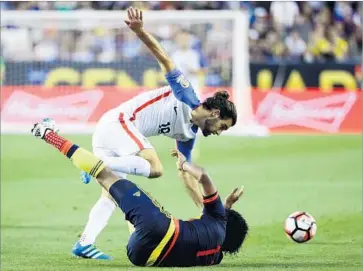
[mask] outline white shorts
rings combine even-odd
[[[142,135],[130,120],[129,116],[125,114],[120,114],[119,120],[109,120],[106,118],[101,118],[96,127],[92,140],[93,153],[99,158],[101,159],[105,157],[117,157],[129,155],[135,155],[144,149],[153,149],[152,145],[147,138]]]

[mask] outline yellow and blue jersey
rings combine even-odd
[[[133,224],[135,230],[131,235],[127,247],[127,256],[134,265],[141,266],[197,266],[218,264],[222,259],[221,247],[225,238],[226,228],[226,215],[224,207],[217,193],[209,197],[204,199],[204,206],[203,214],[200,219],[189,221],[178,220],[165,211],[163,207],[147,193],[133,183],[127,180],[121,180],[113,185],[110,189],[111,194],[125,214],[125,218]]]
[[[181,267],[194,266],[202,266],[219,264],[223,257],[222,250],[222,245],[224,241],[226,230],[226,215],[224,206],[217,192],[214,194],[204,199],[204,207],[202,216],[198,219],[194,219],[190,221],[179,221],[180,235],[171,253],[159,266],[168,266],[172,267],[177,266]]]

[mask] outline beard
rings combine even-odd
[[[214,120],[206,120],[205,122],[204,129],[202,131],[204,137],[207,137],[213,133],[212,129],[211,129],[216,121]]]
[[[211,133],[209,130],[206,129],[202,130],[202,132],[204,137],[208,137]]]

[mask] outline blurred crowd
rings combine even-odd
[[[340,62],[351,60],[361,61],[362,53],[362,25],[363,7],[362,3],[349,1],[329,2],[296,2],[292,1],[280,2],[276,1],[259,7],[254,6],[252,10],[251,23],[249,39],[250,43],[250,56],[253,61],[275,61],[287,59],[290,61],[321,62],[332,61]]]
[[[248,10],[250,20],[249,41],[250,61],[255,62],[276,62],[285,61],[294,62],[361,61],[362,49],[362,25],[363,7],[362,3],[350,1],[330,2],[301,2],[289,1],[285,2],[209,1],[153,1],[141,2],[119,1],[69,1],[65,2],[59,1],[50,2],[40,1],[17,2],[13,1],[1,1],[1,10],[56,10],[62,12],[73,10],[123,10],[132,5],[145,10],[198,10],[243,9]],[[43,61],[68,60],[87,62],[97,61],[106,63],[147,54],[145,48],[135,36],[128,31],[98,27],[87,31],[67,30],[61,30],[56,28],[34,29],[17,29],[13,27],[3,28],[2,49],[4,58],[17,61],[22,60],[39,60]],[[213,68],[222,65],[230,65],[232,58],[232,35],[230,22],[212,22],[208,24],[153,25],[147,28],[160,39],[164,47],[171,53],[180,48],[181,44],[180,40],[181,36],[186,40],[190,49],[198,53],[201,67],[209,66]]]

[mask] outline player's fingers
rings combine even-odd
[[[123,21],[128,25],[130,25],[130,21],[126,20]]]
[[[135,16],[135,12],[132,6],[130,9],[130,11],[132,18],[133,18],[137,17]]]
[[[238,190],[238,188],[234,188],[231,194],[235,194]]]
[[[127,10],[128,19],[131,20],[132,20],[132,17],[131,10],[129,7]]]
[[[133,18],[132,14],[131,7],[127,9],[128,17],[130,20]]]
[[[237,195],[238,197],[242,196],[242,195],[244,192],[244,187],[243,185]]]
[[[139,19],[139,11],[136,7],[135,12],[136,19]]]
[[[142,22],[143,18],[143,13],[140,9],[140,19]]]

